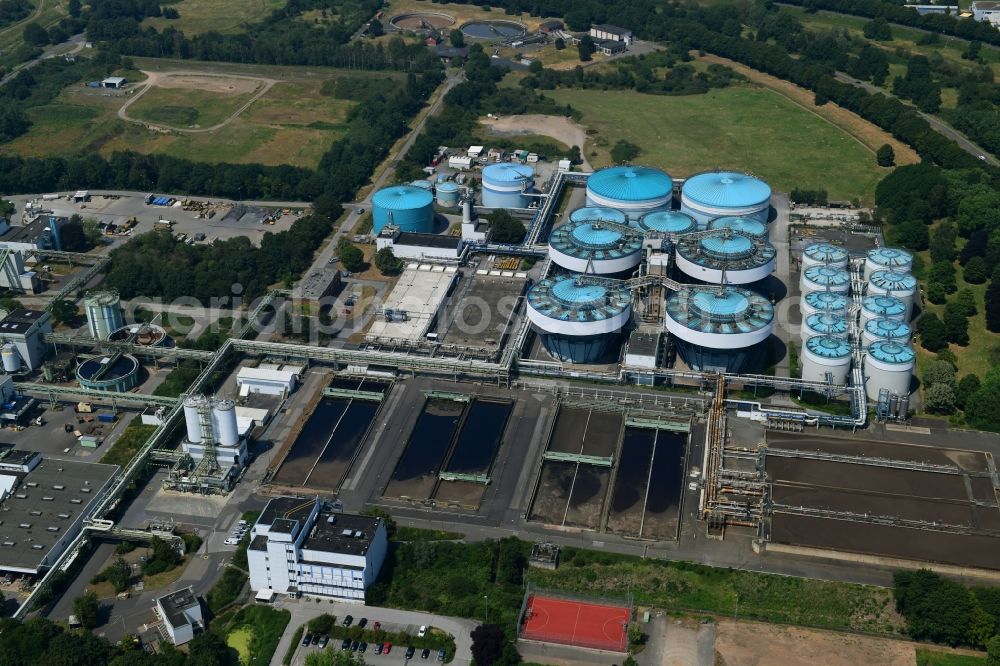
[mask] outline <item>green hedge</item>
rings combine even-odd
[[[282,660],[282,664],[285,666],[290,666],[296,650],[300,643],[304,632],[304,626],[300,626],[296,630],[292,637],[291,643],[287,650],[285,655]]]
[[[231,567],[227,567],[221,578],[211,589],[206,596],[206,601],[210,610],[215,614],[236,600],[248,579],[248,575],[240,570]]]

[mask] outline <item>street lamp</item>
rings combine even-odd
[[[483,597],[485,600],[485,611],[486,609],[485,618],[485,622],[489,623],[488,622],[488,594],[484,594]]]

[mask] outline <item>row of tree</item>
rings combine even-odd
[[[1000,632],[1000,588],[978,587],[967,588],[958,583],[928,570],[897,572],[894,576],[893,592],[897,611],[906,617],[909,635],[917,640],[928,640],[953,646],[968,645],[980,648],[987,647]]]

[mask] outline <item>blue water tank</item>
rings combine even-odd
[[[668,173],[654,168],[638,166],[616,166],[603,169],[588,177],[586,199],[588,206],[601,206],[615,208],[625,212],[631,221],[637,221],[643,214],[653,210],[668,208],[672,200],[673,182]]]
[[[770,209],[771,188],[764,182],[752,176],[736,172],[719,171],[701,173],[687,179],[682,187],[681,210],[693,216],[703,228],[713,218],[724,216],[739,216],[752,218],[767,223]]]
[[[447,208],[458,206],[460,195],[460,189],[458,185],[452,182],[441,182],[437,185],[436,194],[437,201],[440,206]]]
[[[490,208],[528,208],[531,198],[524,194],[530,192],[533,186],[534,170],[531,166],[511,163],[495,163],[484,167],[482,174],[482,206]]]
[[[432,193],[428,190],[408,185],[401,185],[381,189],[372,196],[373,232],[377,235],[386,224],[392,224],[407,232],[431,233],[433,229],[434,211],[433,206],[434,198]]]

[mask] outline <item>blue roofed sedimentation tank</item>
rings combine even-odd
[[[700,173],[687,179],[681,188],[681,210],[695,218],[703,229],[714,218],[726,216],[740,216],[747,217],[766,223],[770,213],[771,188],[764,182],[752,176],[737,172],[722,171]]]
[[[401,185],[385,188],[376,192],[372,198],[373,232],[377,235],[386,224],[392,224],[407,232],[429,233],[433,232],[434,212],[434,196],[429,190],[408,185]]]
[[[766,223],[754,218],[735,216],[725,216],[711,220],[708,224],[708,229],[729,229],[742,232],[742,233],[767,239],[769,233],[768,225]]]
[[[722,372],[752,372],[761,370],[766,359],[766,341],[773,331],[774,319],[774,307],[767,299],[749,290],[732,286],[718,287],[702,286],[673,292],[666,301],[666,326],[673,339],[680,356],[690,368],[701,371]]]
[[[904,302],[892,295],[872,295],[866,296],[862,302],[861,317],[861,326],[865,327],[870,320],[886,318],[902,321],[906,318],[906,306]]]
[[[800,280],[800,290],[804,293],[812,291],[830,291],[844,293],[849,291],[851,284],[850,273],[846,270],[832,266],[818,265],[807,268],[802,272]]]
[[[802,380],[839,385],[846,384],[852,360],[851,347],[848,341],[844,337],[836,336],[816,335],[808,338],[803,348],[801,366]]]
[[[869,280],[875,271],[886,270],[898,273],[909,273],[912,269],[912,254],[902,249],[881,247],[869,250],[867,254],[864,269],[864,279]]]
[[[818,265],[824,265],[843,269],[847,267],[849,260],[849,252],[844,248],[828,243],[814,243],[809,245],[803,250],[802,261],[801,263],[803,271],[810,267]]]
[[[76,375],[81,387],[90,389],[119,392],[126,392],[138,385],[140,366],[138,360],[130,355],[114,354],[89,358],[77,366]]]
[[[586,201],[588,206],[595,206],[615,208],[624,212],[631,221],[636,221],[645,213],[655,209],[669,208],[673,194],[673,182],[670,176],[662,170],[639,166],[617,166],[598,170],[587,179]]]
[[[809,338],[815,336],[847,337],[848,333],[848,325],[847,320],[843,315],[824,312],[818,312],[804,318],[801,333],[802,340],[805,341]]]
[[[692,217],[679,211],[665,210],[660,210],[644,214],[637,222],[638,228],[643,231],[649,231],[673,235],[680,235],[697,230],[697,224]]]
[[[899,319],[879,318],[877,319],[871,319],[866,322],[862,334],[862,339],[865,344],[870,344],[879,340],[891,340],[903,343],[909,343],[912,336],[912,330],[909,324]]]
[[[848,299],[842,292],[824,291],[814,291],[806,293],[800,302],[799,307],[803,319],[813,314],[819,312],[838,314],[842,316],[846,316],[848,305]]]
[[[482,206],[489,208],[512,208],[523,209],[528,208],[532,198],[526,195],[533,188],[534,169],[530,166],[512,163],[495,163],[486,166],[482,172]]]
[[[528,318],[550,355],[559,360],[574,363],[588,363],[596,361],[606,354],[620,339],[620,332],[629,323],[631,316],[631,292],[616,281],[590,278],[578,275],[563,275],[541,279],[527,293]]]
[[[627,224],[627,218],[624,212],[613,208],[588,206],[574,210],[569,217],[569,221],[574,222],[607,222],[624,225]]]
[[[756,282],[768,277],[774,270],[776,258],[775,248],[766,240],[759,237],[743,235],[728,229],[721,229],[708,235],[696,236],[681,236],[676,243],[676,266],[690,278],[714,284],[722,283],[724,270],[726,284],[747,284]]]
[[[642,236],[638,231],[626,226],[606,222],[568,221],[553,230],[549,237],[549,255],[553,262],[570,271],[603,275],[613,275],[631,271],[640,263],[642,256]]]

